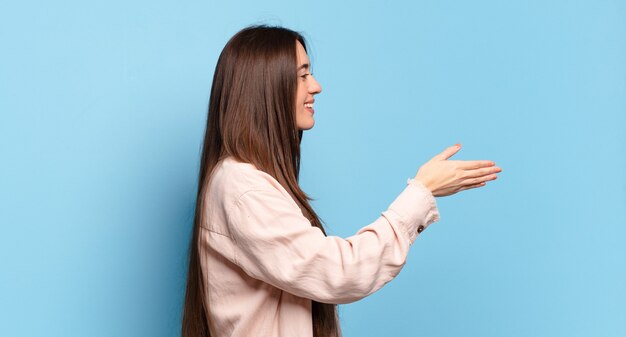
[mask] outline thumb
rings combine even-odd
[[[436,157],[437,159],[442,160],[447,160],[459,151],[461,147],[461,144],[458,143],[446,149],[438,155]]]

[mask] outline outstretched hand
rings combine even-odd
[[[485,160],[468,161],[458,160],[447,160],[459,151],[461,146],[458,144],[448,148],[436,156],[420,167],[414,179],[420,182],[432,192],[433,196],[438,197],[451,195],[463,190],[485,186],[487,181],[497,179],[497,173],[502,172],[501,168],[497,167],[493,161]]]

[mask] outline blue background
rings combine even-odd
[[[301,182],[331,234],[347,237],[378,217],[425,161],[458,141],[464,146],[452,159],[491,159],[504,169],[497,180],[484,187],[437,199],[442,219],[417,238],[402,274],[378,292],[361,301],[339,307],[345,336],[626,336],[626,3],[622,1],[546,1],[284,2],[144,1],[109,1],[3,2],[0,9],[0,336],[178,336],[198,165],[212,75],[219,53],[232,34],[252,23],[280,24],[305,33],[309,40],[313,71],[324,89],[316,101],[315,127],[304,134]]]

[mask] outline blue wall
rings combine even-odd
[[[504,169],[499,179],[483,188],[437,199],[442,219],[419,237],[401,274],[387,286],[363,301],[339,307],[345,336],[626,336],[626,3],[622,1],[552,1],[278,2],[144,1],[112,1],[12,2],[0,6],[0,336],[178,336],[186,267],[186,252],[193,212],[197,169],[212,75],[219,52],[233,33],[251,23],[279,24],[304,32],[309,39],[314,71],[324,90],[316,100],[316,127],[305,133],[301,182],[332,234],[347,237],[377,218],[424,162],[456,141],[464,147],[453,159],[491,159]]]

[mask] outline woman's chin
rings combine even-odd
[[[298,126],[299,130],[308,130],[314,127],[315,122],[312,118],[311,121],[306,123],[302,123],[302,124]]]

